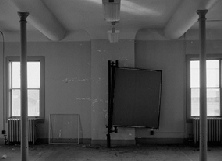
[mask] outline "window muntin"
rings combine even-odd
[[[219,80],[220,72],[220,60],[208,60],[206,61],[207,73],[207,116],[220,116],[220,89],[219,85],[220,79]],[[191,116],[198,116],[200,115],[199,111],[200,107],[199,98],[200,85],[199,68],[199,60],[191,60],[190,63],[190,98]]]
[[[44,120],[45,102],[45,61],[44,57],[40,56],[30,56],[32,57],[27,57],[27,91],[28,96],[27,100],[28,106],[28,117],[32,117],[40,119],[43,121]],[[7,110],[7,117],[11,118],[12,117],[20,117],[20,79],[20,58],[17,56],[10,56],[6,57],[6,63],[5,67],[6,71],[6,79],[5,81],[6,93],[5,97]]]
[[[27,62],[27,88],[40,88],[40,61],[33,61],[31,62]],[[12,72],[11,70],[12,84],[12,88],[20,88],[20,62],[12,61],[11,64],[12,68],[11,66]]]
[[[27,78],[28,98],[28,116],[40,116],[40,95],[39,97],[40,91],[40,62],[38,61],[34,61],[36,62],[27,62]],[[12,116],[20,116],[21,109],[20,104],[20,62],[11,61],[11,70],[12,68],[11,75],[12,80],[11,83],[11,92]]]
[[[28,116],[40,116],[40,90],[38,89],[28,89]],[[20,106],[20,89],[12,89],[12,97],[11,95],[12,99],[11,103],[12,105],[12,116],[20,116],[21,109]]]

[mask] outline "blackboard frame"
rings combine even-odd
[[[118,127],[137,127],[147,128],[158,129],[159,125],[160,113],[161,102],[162,92],[162,70],[152,70],[137,68],[132,68],[126,67],[120,69],[136,70],[145,71],[150,71],[159,72],[160,74],[160,84],[159,99],[158,118],[158,125],[154,127],[148,126],[142,126],[118,125],[114,125],[113,122],[113,114],[114,108],[113,110],[114,104],[114,100],[115,94],[114,96],[115,90],[115,83],[116,69],[119,68],[119,64],[118,60],[113,61],[109,60],[108,61],[108,123],[106,126],[107,130],[108,128],[107,139],[107,147],[110,148],[111,146],[111,135],[109,135],[113,132],[117,133],[118,131]]]

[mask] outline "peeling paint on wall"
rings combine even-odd
[[[66,83],[72,82],[76,81],[75,82],[77,81],[78,82],[86,82],[91,80],[88,78],[83,78],[75,77],[73,78],[66,78],[62,80],[62,81]]]

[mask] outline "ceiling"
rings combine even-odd
[[[111,29],[111,23],[105,22],[103,12],[102,0],[0,0],[0,31],[10,33],[20,32],[18,11],[25,12],[29,12],[30,14],[27,19],[27,30],[30,32],[38,32],[45,36],[52,41],[60,41],[67,38],[72,33],[85,32],[89,35],[91,39],[103,39],[107,38],[107,31]],[[218,0],[121,0],[120,22],[116,24],[116,29],[120,31],[120,37],[125,38],[135,38],[136,33],[140,30],[144,29],[157,30],[162,30],[165,37],[172,39],[177,39],[190,29],[198,29],[198,24],[197,22],[198,16],[195,12],[200,9],[208,9],[207,18],[207,29],[218,29],[222,28],[222,1]]]

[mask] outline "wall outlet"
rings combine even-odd
[[[6,132],[5,130],[2,130],[2,133],[3,135],[7,133]]]
[[[152,129],[151,128],[150,135],[154,135],[154,130]]]

